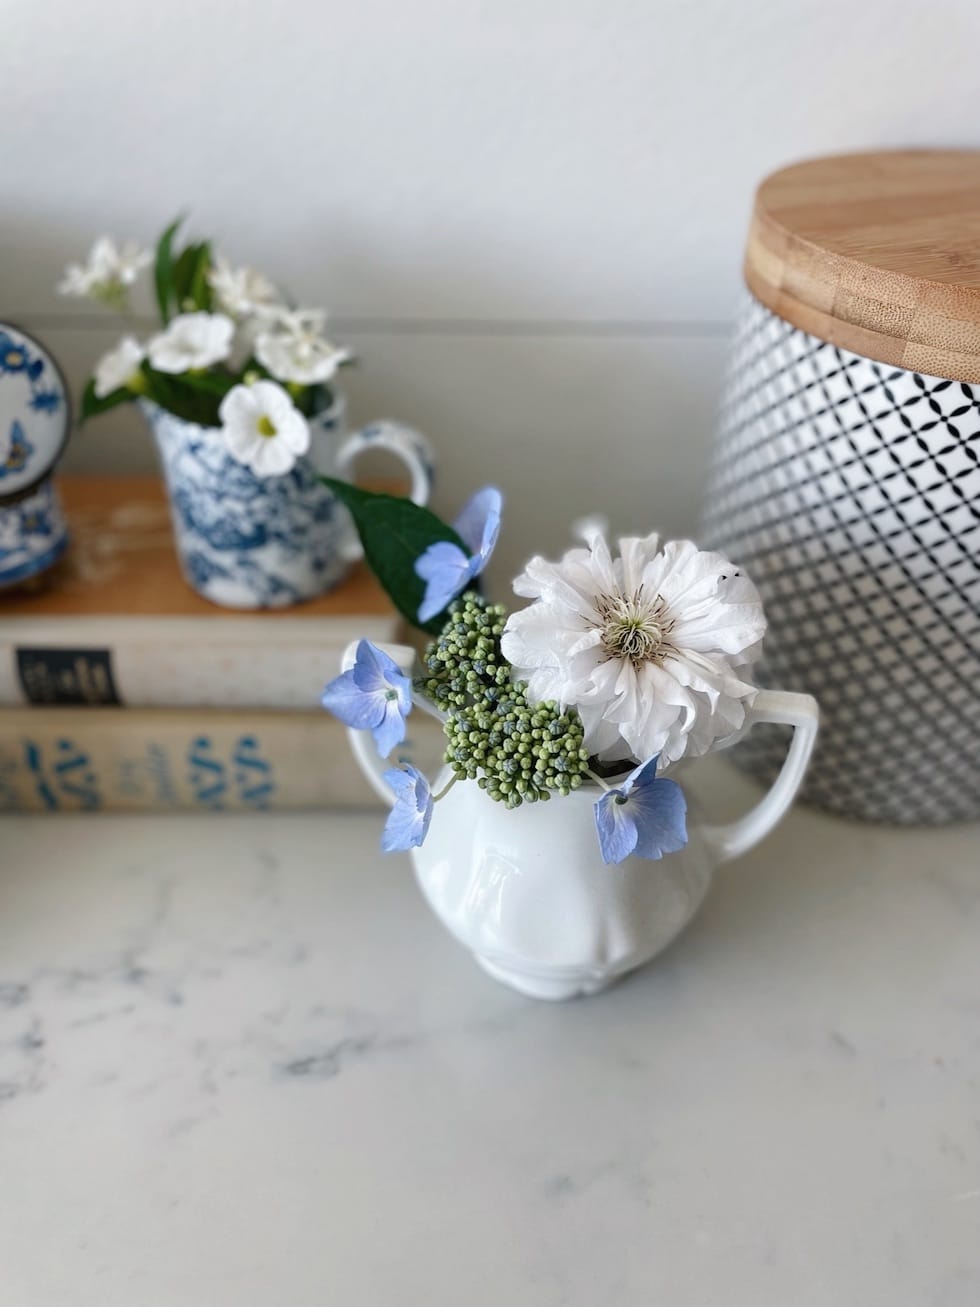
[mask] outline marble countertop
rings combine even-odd
[[[977,828],[906,832],[853,825],[800,809],[757,851],[723,871],[697,921],[661,959],[600,997],[557,1006],[525,1000],[490,981],[440,928],[416,892],[407,860],[377,854],[377,815],[0,819],[0,1302],[3,1307],[549,1307],[975,1307],[980,1300],[980,846]],[[727,802],[746,782],[716,771]]]

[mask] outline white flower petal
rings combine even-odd
[[[229,453],[261,476],[281,475],[290,470],[298,459],[309,447],[310,437],[308,423],[287,394],[276,382],[259,381],[250,386],[242,385],[234,387],[223,399],[219,409],[223,435]]]
[[[540,557],[532,558],[513,583],[514,592],[524,597],[541,599],[550,609],[560,607],[569,615],[575,614],[586,620],[596,617],[594,580],[588,569],[589,551],[580,549],[567,552],[560,564],[553,564]]]
[[[304,385],[322,384],[330,380],[343,363],[350,361],[351,354],[328,340],[322,335],[326,315],[320,310],[302,309],[268,314],[263,319],[255,343],[255,354],[261,364],[280,381]]]
[[[619,556],[614,559],[594,522],[584,527],[590,548],[570,550],[557,565],[535,557],[515,582],[514,590],[534,602],[508,619],[502,649],[518,675],[527,679],[533,699],[551,698],[578,708],[586,730],[586,746],[606,762],[629,755],[640,763],[660,752],[667,762],[704,752],[739,728],[755,690],[738,672],[757,654],[766,623],[757,591],[722,555],[699,551],[691,541],[670,542],[661,547],[657,534],[621,540]]]
[[[558,634],[556,624],[549,613],[537,605],[532,605],[518,613],[512,614],[507,623],[501,641],[501,648],[505,656],[512,665],[530,668],[559,665]]]
[[[231,352],[235,325],[225,314],[201,312],[179,314],[172,319],[164,331],[151,339],[147,347],[150,365],[158,371],[176,375],[195,369],[203,369],[225,360]]]
[[[69,265],[58,287],[60,293],[73,296],[90,296],[107,299],[115,292],[119,299],[125,300],[124,291],[135,282],[143,268],[151,262],[152,255],[134,242],[128,242],[119,249],[110,237],[104,236],[96,240],[84,265]]]
[[[103,355],[96,365],[94,372],[94,394],[100,399],[127,385],[137,372],[144,356],[144,349],[132,335],[125,335],[114,348]]]
[[[234,267],[223,257],[217,256],[208,275],[208,280],[220,309],[234,318],[240,318],[270,310],[281,310],[279,292],[272,282],[261,273],[249,267]]]
[[[115,263],[112,274],[118,282],[127,287],[134,284],[142,270],[152,262],[152,256],[150,252],[141,248],[136,242],[129,241],[120,250],[116,251]]]
[[[631,593],[639,589],[644,583],[644,569],[649,558],[657,555],[659,547],[659,533],[653,533],[644,538],[634,537],[624,537],[619,542],[622,565],[622,584],[625,591]]]
[[[219,407],[219,417],[226,431],[239,432],[249,421],[256,422],[260,411],[258,398],[253,393],[255,387],[240,385],[233,387],[224,397]]]

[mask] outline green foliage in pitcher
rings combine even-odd
[[[331,343],[324,334],[326,313],[316,308],[298,308],[288,304],[271,281],[253,268],[233,265],[215,251],[211,240],[181,240],[184,217],[178,217],[163,231],[153,253],[132,242],[120,245],[108,236],[97,239],[85,263],[68,266],[59,288],[64,295],[89,298],[133,324],[133,298],[144,292],[144,272],[152,266],[153,299],[160,329],[141,339],[132,328],[99,360],[82,396],[82,421],[138,399],[152,403],[184,420],[218,431],[232,455],[259,475],[282,475],[309,446],[307,419],[331,406],[330,384],[338,369],[351,361],[350,352]]]

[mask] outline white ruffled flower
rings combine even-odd
[[[333,344],[323,336],[326,315],[320,310],[292,310],[271,314],[258,334],[255,344],[255,354],[260,363],[280,381],[309,385],[325,383],[332,378],[341,364],[350,360],[350,352]]]
[[[110,237],[104,236],[95,241],[85,264],[73,264],[68,266],[58,287],[60,293],[67,296],[89,297],[106,302],[124,302],[127,289],[134,284],[143,268],[152,261],[152,255],[134,242],[128,242],[119,248]]]
[[[261,312],[264,327],[268,332],[277,329],[285,333],[313,333],[320,334],[324,332],[327,319],[327,310],[320,308],[292,308],[281,303],[266,307]]]
[[[190,312],[174,317],[164,331],[151,339],[147,347],[150,363],[154,369],[170,374],[180,374],[195,369],[202,369],[227,359],[231,351],[234,331],[234,323],[226,315],[203,312]]]
[[[591,523],[583,531],[588,548],[571,549],[557,565],[535,557],[514,583],[515,592],[535,601],[508,619],[502,641],[503,652],[536,701],[552,699],[577,708],[585,726],[585,745],[604,762],[628,756],[641,763],[660,754],[665,765],[687,755],[700,756],[741,726],[756,689],[739,674],[757,658],[767,624],[756,587],[719,553],[699,551],[691,541],[660,543],[657,535],[620,540],[620,556],[615,561],[601,532]]]
[[[246,266],[234,267],[225,259],[218,255],[208,275],[208,280],[221,310],[235,318],[241,318],[279,307],[280,299],[277,289],[272,282],[261,273]]]
[[[219,411],[223,435],[230,455],[249,467],[260,477],[281,475],[290,470],[298,458],[306,452],[310,443],[309,425],[283,388],[274,382],[262,380],[250,385],[237,385],[223,398]]]
[[[131,335],[125,335],[114,348],[103,355],[96,365],[94,372],[94,394],[100,399],[127,385],[138,372],[145,355],[144,347]]]

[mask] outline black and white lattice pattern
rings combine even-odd
[[[927,377],[865,359],[806,335],[752,300],[743,313],[734,349],[702,540],[737,562],[759,585],[770,621],[758,683],[815,694],[822,709],[821,734],[802,797],[843,814],[897,823],[936,823],[980,816],[980,387]],[[732,753],[746,769],[770,779],[781,763],[788,743],[783,729],[759,726]]]

